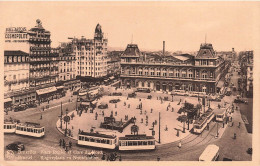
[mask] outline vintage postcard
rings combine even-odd
[[[260,2],[201,2],[197,1],[185,2],[176,1],[124,2],[53,1],[33,2],[10,2],[0,1],[1,38],[1,95],[1,150],[0,165],[45,165],[51,163],[51,165],[92,164],[127,164],[134,161],[137,165],[141,161],[157,164],[199,165],[212,160],[212,164],[229,165],[259,165],[259,143],[259,114],[256,109],[258,77],[255,73],[258,69],[256,64],[259,63]]]

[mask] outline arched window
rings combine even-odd
[[[202,73],[202,78],[205,79],[207,78],[207,74],[208,75],[206,70],[203,70]]]
[[[190,68],[188,71],[188,78],[193,78],[193,72]]]

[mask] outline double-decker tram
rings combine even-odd
[[[83,131],[79,133],[78,138],[78,145],[82,145],[94,147],[109,149],[115,149],[116,147],[117,139],[115,135],[111,135],[101,134],[97,132],[96,133],[92,132],[85,132]]]
[[[155,149],[155,138],[152,136],[147,136],[144,134],[142,135],[125,135],[125,137],[119,137],[119,150],[123,151],[134,150],[151,150]]]
[[[30,136],[35,137],[43,137],[45,134],[45,128],[41,126],[39,125],[41,124],[29,122],[24,122],[26,123],[20,123],[16,124],[16,129],[15,133],[17,134]]]
[[[225,119],[227,115],[227,111],[226,108],[220,108],[222,109],[218,109],[215,111],[216,115],[216,121],[221,122],[223,122]]]
[[[193,132],[196,133],[200,133],[198,134],[202,133],[206,126],[207,126],[208,122],[207,114],[202,114],[200,118],[199,116],[199,119],[196,120],[193,125]]]
[[[10,121],[4,120],[4,133],[15,133],[16,129],[16,123],[12,121]]]

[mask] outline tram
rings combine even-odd
[[[206,114],[202,114],[200,118],[195,121],[193,125],[193,131],[194,133],[198,133],[198,134],[202,133],[205,128],[206,127],[208,123],[208,119]]]
[[[4,124],[4,133],[15,133],[16,129],[16,123],[12,121],[6,121],[5,119]]]
[[[155,138],[152,136],[147,136],[144,134],[142,135],[125,135],[125,137],[119,137],[119,149],[120,151],[137,150],[151,150],[155,149]]]
[[[205,113],[207,116],[207,123],[210,123],[215,116],[215,115],[212,109],[210,109]]]
[[[116,147],[117,139],[115,135],[111,135],[101,134],[97,132],[96,133],[92,132],[83,132],[83,131],[79,133],[78,138],[78,145],[82,145],[94,147],[109,149],[115,149]]]
[[[223,122],[225,119],[227,115],[227,111],[226,108],[222,108],[220,109],[219,109],[215,111],[216,115],[216,121],[221,122]]]
[[[30,136],[35,137],[43,137],[45,134],[45,128],[41,126],[39,125],[41,124],[29,122],[24,122],[26,123],[20,123],[16,124],[16,129],[15,133],[17,134]]]

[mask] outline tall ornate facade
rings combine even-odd
[[[87,39],[82,37],[81,39],[74,38],[72,41],[73,52],[75,53],[76,59],[76,75],[84,77],[94,77],[94,78],[106,76],[107,74],[107,44],[108,40],[105,38],[100,25],[98,24],[96,27],[95,32],[94,39]]]

